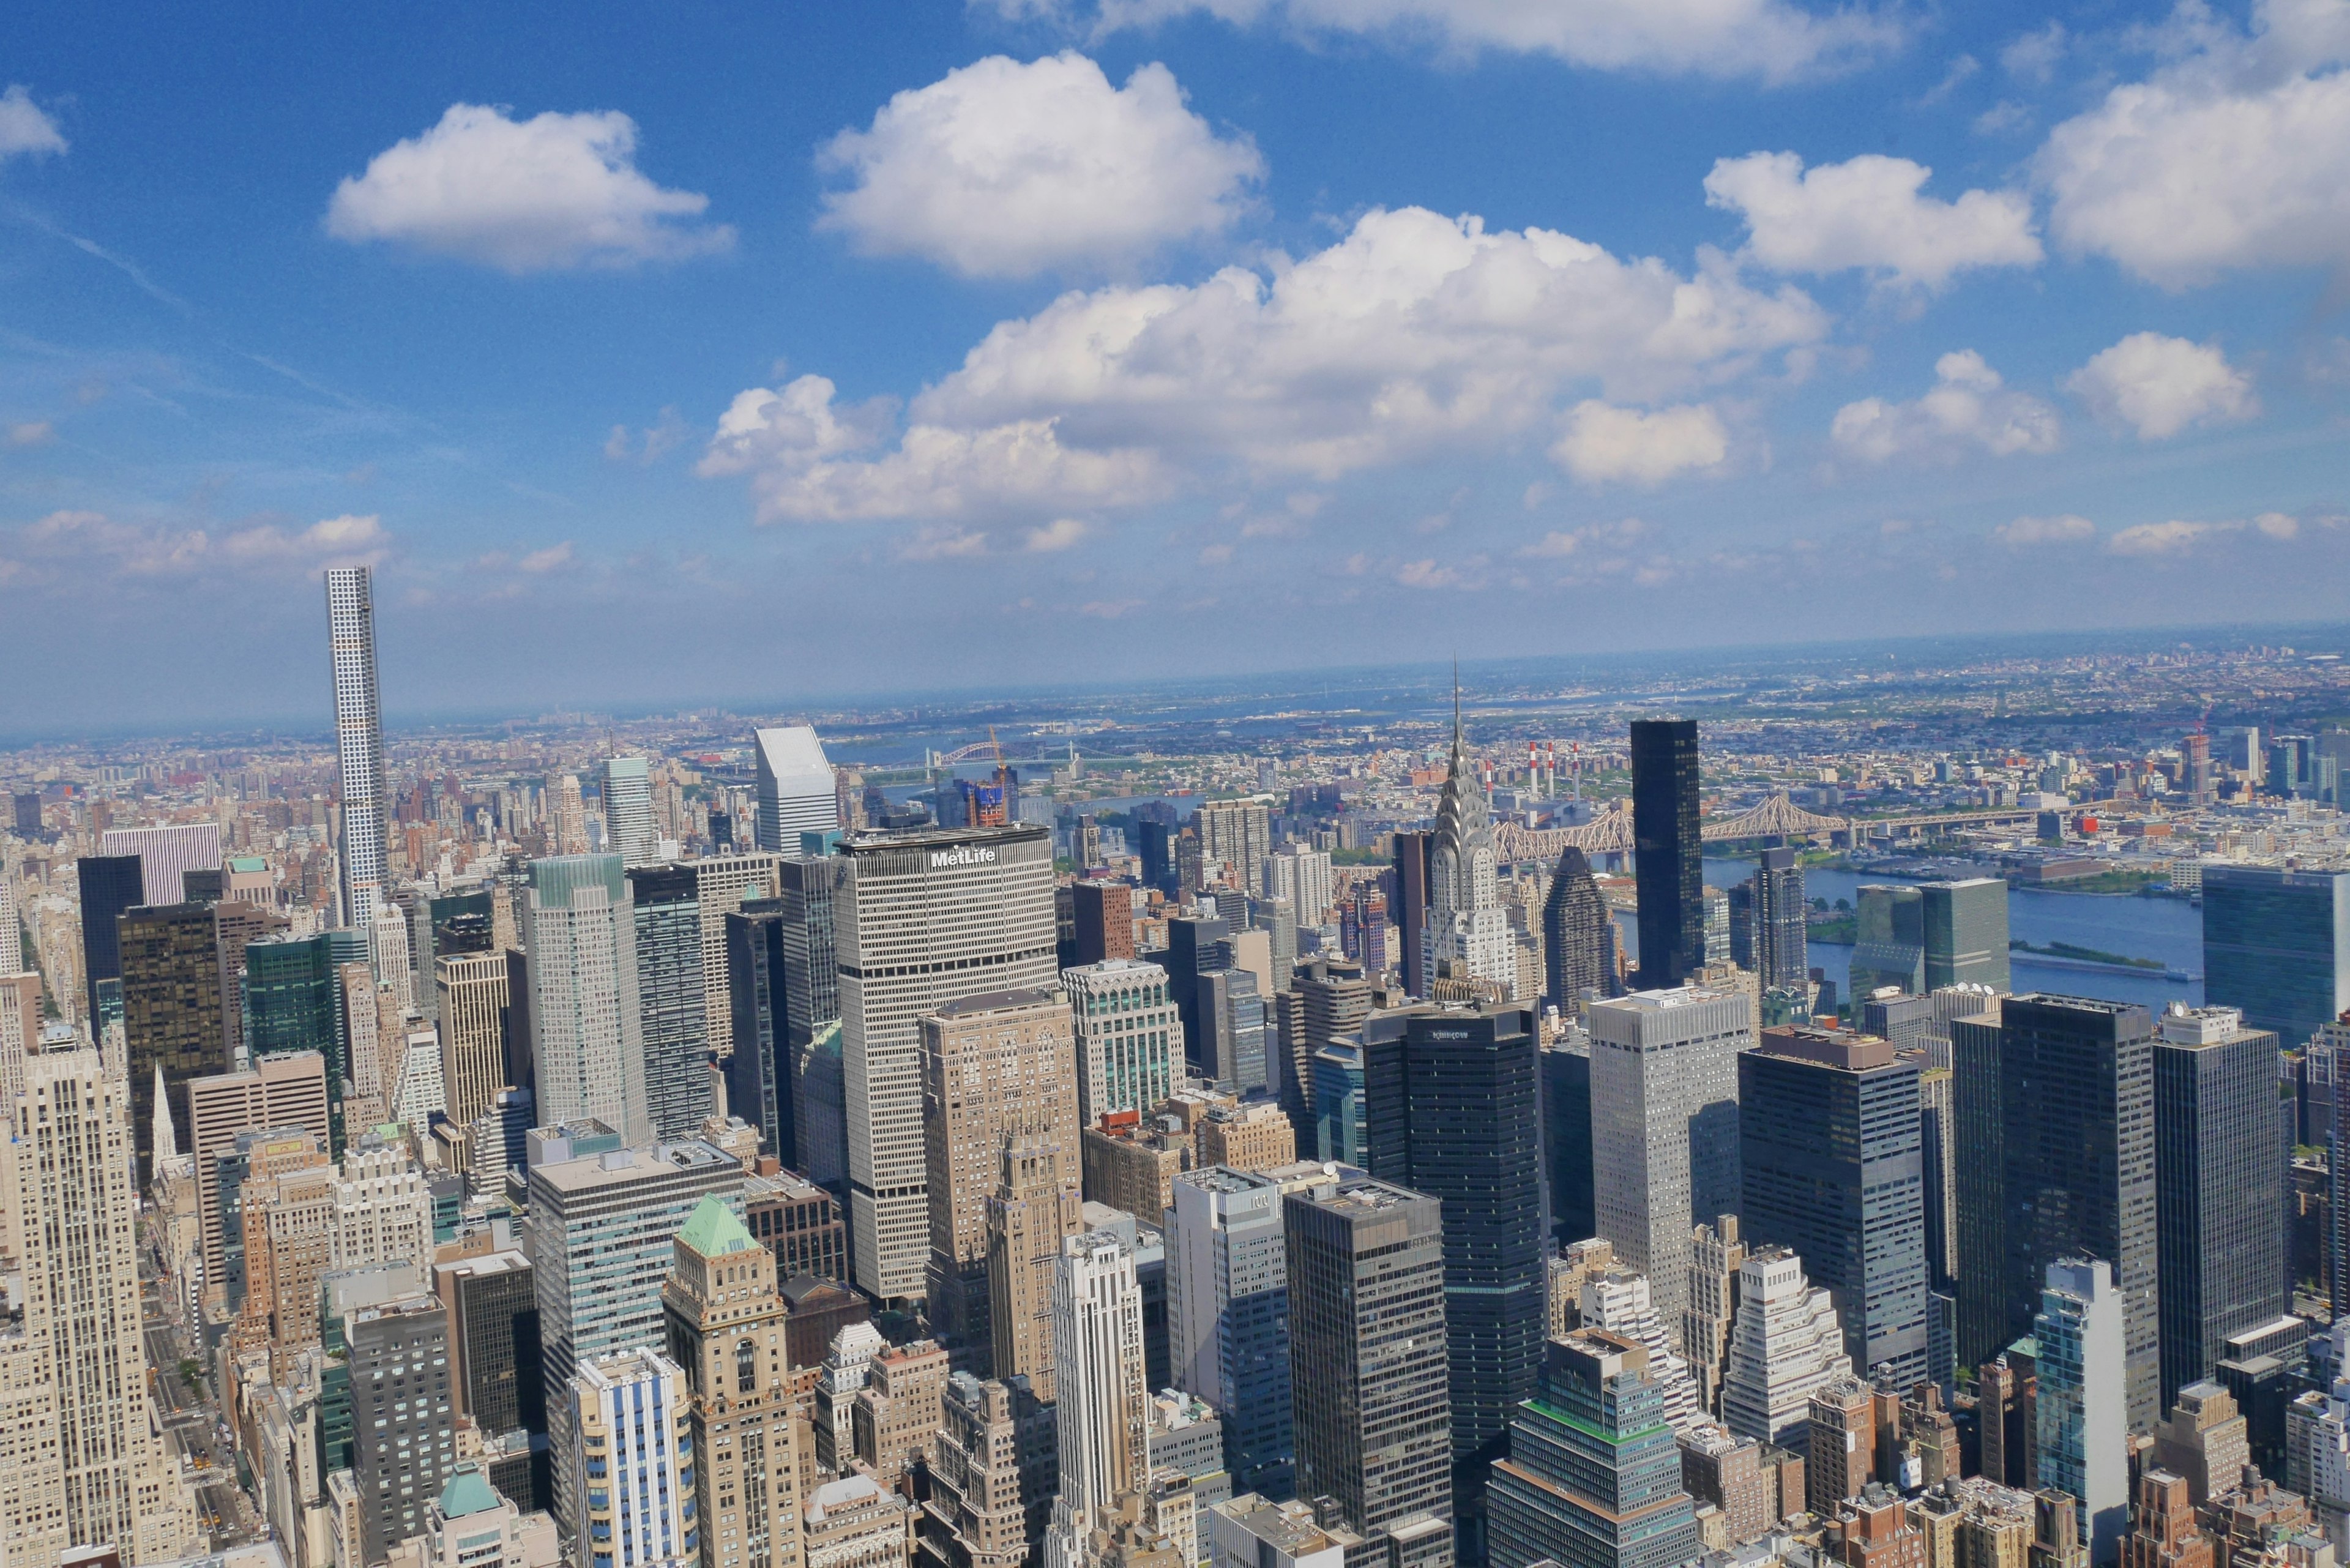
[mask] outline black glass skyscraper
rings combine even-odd
[[[110,994],[119,1004],[121,967],[118,919],[123,912],[143,903],[141,859],[138,855],[85,857],[77,862],[88,1012],[94,1038],[100,1023],[99,988],[101,981],[115,983]]]
[[[1641,720],[1630,724],[1640,989],[1652,990],[1678,987],[1705,959],[1698,735],[1696,722],[1684,720]]]
[[[1542,911],[1545,1000],[1564,1014],[1572,1013],[1577,997],[1587,988],[1607,996],[1615,990],[1613,919],[1583,849],[1570,846],[1563,851]]]
[[[725,923],[733,1050],[726,1064],[729,1110],[757,1127],[765,1144],[787,1169],[800,1168],[794,1131],[784,956],[785,909],[781,899],[744,899],[740,911],[727,914]]]
[[[1958,1096],[1961,1360],[1984,1358],[2031,1332],[2049,1262],[2084,1254],[2110,1262],[2123,1299],[2128,1421],[2148,1428],[2160,1418],[2152,1017],[2142,1005],[2037,994],[2004,1000],[1994,1045],[1978,1027],[1952,1024]],[[1983,1170],[1987,1179],[1970,1179],[1970,1168]]]
[[[1760,1046],[1738,1054],[1742,1197],[1741,1220],[1749,1246],[1782,1245],[1800,1254],[1811,1281],[1835,1293],[1848,1351],[1856,1368],[1891,1365],[1898,1386],[1907,1387],[1927,1375],[1929,1279],[1922,1170],[1919,1063],[1883,1040],[1836,1030],[1782,1026],[1762,1031]]]
[[[1226,922],[1220,918],[1175,916],[1168,920],[1169,946],[1165,961],[1170,992],[1183,1026],[1188,1058],[1194,1072],[1213,1078],[1216,1075],[1212,1046],[1213,1025],[1202,1017],[1200,974],[1230,966],[1231,953]]]
[[[1511,1412],[1532,1393],[1546,1330],[1547,1241],[1543,1227],[1540,1059],[1534,1012],[1525,1005],[1420,1005],[1376,1014],[1364,1023],[1366,1157],[1373,1176],[1441,1202],[1455,1500],[1466,1562],[1480,1558],[1483,1490],[1492,1462],[1506,1451]]]
[[[1553,1237],[1563,1245],[1594,1236],[1596,1227],[1591,1122],[1591,1060],[1588,1044],[1579,1035],[1568,1034],[1541,1053],[1542,1090],[1548,1208]]]
[[[2271,1032],[2245,1028],[2235,1010],[2213,1008],[2166,1014],[2153,1049],[2162,1408],[2168,1411],[2181,1387],[2213,1376],[2230,1335],[2271,1324],[2291,1309],[2283,1248],[2286,1113],[2277,1091],[2278,1037]]]

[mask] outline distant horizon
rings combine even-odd
[[[549,712],[569,710],[598,719],[634,724],[707,709],[751,722],[887,710],[1039,706],[1056,699],[1097,701],[1124,693],[1206,697],[1218,693],[1303,696],[1318,680],[1361,686],[1382,677],[1399,677],[1400,691],[1431,684],[1440,698],[1448,692],[1452,663],[1450,656],[1409,663],[1303,665],[1253,672],[986,687],[884,688],[822,692],[794,707],[757,705],[764,700],[707,695],[649,704],[538,703],[528,711],[455,708],[416,710],[386,703],[382,723],[390,739],[467,726],[536,725]],[[1730,663],[1823,664],[1877,653],[1946,648],[1951,664],[2031,643],[2055,644],[2033,657],[2057,658],[2091,653],[2155,653],[2185,646],[2207,652],[2266,646],[2294,646],[2295,652],[2350,653],[2350,620],[2265,623],[2236,621],[2039,631],[1995,631],[1800,639],[1459,659],[1466,700],[1473,710],[1482,699],[1464,683],[1472,672],[1525,681],[1548,669],[1583,665],[1667,675],[1673,665],[1716,659]],[[289,715],[216,718],[177,729],[142,723],[0,732],[0,751],[75,742],[88,744],[185,740],[228,745],[241,736],[333,745],[333,718],[324,679],[324,616],[320,617],[321,709],[316,720]],[[381,683],[396,690],[396,671],[380,670]],[[2305,650],[2294,641],[2313,638],[2321,645]],[[1929,669],[1946,661],[1920,660]]]

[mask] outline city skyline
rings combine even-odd
[[[1770,635],[1755,591],[1803,592],[1833,568],[1843,630],[1962,629],[2325,614],[2350,546],[2336,447],[2344,338],[2327,284],[2349,234],[2331,139],[2290,137],[2284,105],[2341,93],[2333,0],[2264,0],[2207,18],[1993,5],[1934,17],[1754,0],[1613,36],[1573,5],[1506,28],[1477,8],[1411,0],[1370,29],[1316,5],[1106,6],[910,0],[888,11],[701,18],[648,36],[617,23],[523,49],[498,22],[399,30],[370,17],[307,18],[235,44],[194,24],[97,35],[37,5],[13,29],[0,181],[15,339],[0,358],[0,655],[22,663],[77,632],[102,645],[37,697],[52,713],[142,685],[165,713],[209,688],[284,712],[303,665],[280,592],[327,563],[376,562],[410,624],[385,646],[432,702],[461,696],[475,656],[501,662],[529,701],[652,697],[701,673],[684,640],[619,644],[599,627],[716,617],[750,664],[785,659],[836,690],[947,649],[983,639],[1006,673],[1049,677],[1077,652],[1121,675],[1149,668],[1129,629],[1160,614],[1240,616],[1263,628],[1252,658],[1299,665],[1399,618],[1481,656]],[[1090,316],[1151,325],[1140,344],[1059,358]],[[1139,360],[1222,343],[1187,374],[1146,386]],[[515,172],[570,182],[560,199],[516,204]],[[1317,382],[1302,369],[1320,344],[1347,372]],[[1572,628],[1523,612],[1568,595]],[[2116,127],[2151,103],[2141,145]]]

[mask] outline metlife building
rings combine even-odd
[[[919,1020],[960,997],[1021,988],[1051,989],[1057,980],[1052,841],[1046,826],[1024,826],[850,836],[836,851],[849,862],[835,903],[854,1282],[888,1302],[922,1295],[929,1242]]]

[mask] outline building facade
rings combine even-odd
[[[1149,1113],[1163,1103],[1172,1090],[1176,1064],[1186,1060],[1181,1024],[1168,988],[1166,971],[1158,965],[1125,957],[1064,970],[1061,979],[1074,1020],[1079,1121],[1083,1127],[1096,1127],[1103,1115],[1118,1112]]]
[[[2205,993],[2210,1004],[2240,1008],[2249,1027],[2272,1031],[2295,1047],[2350,1008],[2350,871],[2303,870],[2211,863],[2202,867]]]
[[[1697,1216],[1737,1211],[1741,1193],[1737,1054],[1751,1039],[1752,1014],[1744,995],[1684,988],[1638,993],[1596,1004],[1589,1010],[1592,1149],[1596,1234],[1611,1242],[1623,1264],[1648,1277],[1660,1316],[1677,1331],[1686,1305],[1690,1241]]]
[[[787,1310],[778,1292],[775,1260],[721,1198],[706,1194],[675,1240],[671,1271],[662,1291],[668,1355],[684,1373],[684,1397],[691,1416],[692,1478],[706,1568],[798,1568],[803,1419],[798,1415],[787,1342]]]
[[[556,857],[532,862],[524,919],[531,993],[529,1013],[535,1092],[540,1115],[550,1126],[592,1117],[607,1124],[633,1145],[651,1137],[635,950],[636,929],[629,886],[617,855]]]
[[[1694,720],[1635,720],[1630,726],[1636,876],[1638,894],[1639,987],[1646,992],[1678,988],[1705,960],[1698,731]]]
[[[922,1295],[930,1248],[920,1021],[959,997],[983,992],[1049,988],[1057,973],[1050,832],[1040,826],[851,837],[838,850],[849,867],[836,906],[853,1268],[857,1284],[886,1301]]]
[[[1648,1374],[1647,1351],[1637,1343],[1599,1330],[1581,1329],[1548,1345],[1536,1396],[1522,1404],[1513,1425],[1508,1458],[1495,1464],[1491,1491],[1491,1563],[1497,1568],[1527,1568],[1544,1560],[1595,1568],[1670,1568],[1697,1560],[1703,1552],[1692,1501],[1683,1487],[1679,1446],[1662,1414],[1662,1395]]]
[[[1486,1469],[1505,1446],[1513,1410],[1532,1393],[1544,1338],[1547,1238],[1543,1226],[1541,1063],[1531,1004],[1427,1004],[1377,1013],[1360,1028],[1365,1066],[1365,1144],[1370,1175],[1441,1203],[1456,1508],[1473,1518]]]
[[[1785,1247],[1801,1255],[1812,1279],[1844,1303],[1843,1324],[1853,1366],[1873,1371],[1889,1365],[1899,1387],[1926,1376],[1929,1287],[1918,1060],[1902,1056],[1886,1041],[1835,1029],[1781,1025],[1762,1031],[1760,1047],[1739,1055],[1742,1221],[1751,1242]]]
[[[1284,1204],[1297,1491],[1306,1497],[1330,1496],[1348,1527],[1367,1538],[1423,1520],[1449,1521],[1452,1514],[1452,1451],[1446,1347],[1442,1206],[1435,1199],[1377,1179],[1357,1179],[1291,1192]]]
[[[1025,1136],[1067,1150],[1076,1148],[1080,1123],[1070,1000],[1056,988],[982,992],[952,1000],[920,1021],[930,1253],[925,1287],[931,1321],[941,1331],[988,1356],[994,1344],[989,1308],[987,1209],[1002,1182],[1006,1146]]]
[[[2285,1209],[2284,1162],[2277,1153],[2289,1136],[2276,1083],[2279,1042],[2272,1032],[2247,1028],[2232,1008],[2175,1006],[2159,1019],[2152,1053],[2161,1407],[2167,1413],[2183,1388],[2214,1375],[2230,1336],[2285,1316],[2291,1306],[2280,1215]]]
[[[387,835],[383,763],[370,566],[329,567],[325,574],[335,707],[342,833],[340,861],[341,926],[368,930],[385,887]]]

